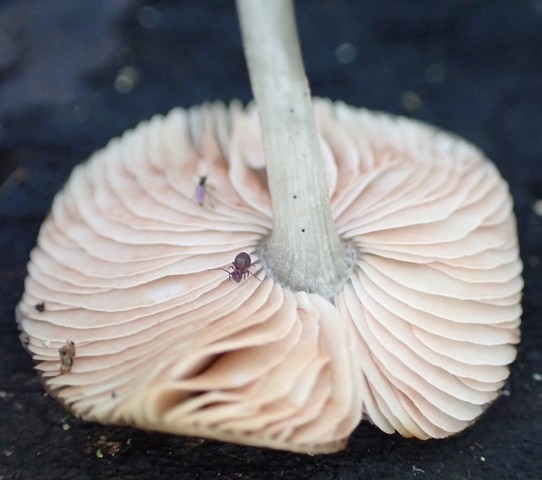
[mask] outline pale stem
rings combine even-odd
[[[309,87],[302,60],[291,0],[237,0],[245,53],[262,133],[273,212],[273,233],[263,248],[262,262],[273,278],[291,289],[313,292],[331,298],[344,283],[352,266],[352,253],[339,238],[332,220],[330,203],[323,162],[319,145]]]

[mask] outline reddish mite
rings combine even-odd
[[[242,253],[237,254],[234,260],[230,266],[226,270],[225,268],[213,269],[214,270],[222,270],[228,273],[229,277],[238,283],[242,280],[245,275],[251,275],[258,280],[261,281],[257,276],[252,273],[249,269],[254,265],[249,254],[245,252],[240,252]],[[231,271],[227,270],[229,269],[234,269]]]

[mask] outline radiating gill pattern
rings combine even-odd
[[[333,303],[313,294],[284,289],[258,264],[258,247],[272,230],[271,204],[256,112],[252,106],[213,104],[156,117],[111,142],[76,169],[54,201],[30,258],[24,295],[16,312],[23,339],[45,381],[46,388],[74,414],[89,420],[301,452],[323,453],[341,449],[363,416],[388,433],[427,438],[448,436],[469,426],[496,397],[507,379],[519,339],[522,281],[515,222],[509,190],[493,165],[475,148],[459,138],[411,120],[316,99],[315,110],[335,223],[341,238],[356,248],[358,265]],[[237,284],[224,271],[239,252],[248,252],[255,263],[251,275]],[[70,369],[62,368],[59,349],[73,341],[75,354]],[[194,200],[201,177],[206,176],[204,201]]]

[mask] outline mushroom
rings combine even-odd
[[[519,339],[521,270],[511,196],[496,168],[478,149],[457,137],[416,121],[317,99],[311,108],[305,85],[291,87],[277,117],[270,106],[264,71],[269,58],[286,83],[292,80],[285,61],[299,80],[301,64],[290,5],[282,0],[261,3],[252,1],[238,3],[257,106],[209,104],[156,117],[113,141],[75,169],[62,191],[57,194],[30,258],[24,294],[17,310],[18,323],[48,391],[73,413],[86,420],[301,452],[324,453],[340,450],[364,416],[384,431],[423,439],[444,437],[467,428],[494,400],[507,379]],[[260,33],[296,50],[254,59]],[[250,262],[233,265],[253,273],[233,282],[227,268],[242,253],[250,255]],[[312,154],[310,162],[283,161],[283,148],[290,148],[294,159]],[[195,193],[204,183],[210,185],[201,203]],[[60,350],[68,345],[70,354],[64,361]]]

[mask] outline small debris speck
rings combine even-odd
[[[423,102],[419,95],[412,91],[407,91],[402,94],[400,98],[400,102],[402,106],[405,110],[409,112],[413,112],[418,110],[423,106]]]
[[[3,450],[3,452],[4,456],[9,457],[14,454],[14,449],[12,448],[7,448]]]
[[[440,63],[436,62],[430,64],[425,71],[425,77],[426,81],[433,84],[442,82],[446,76],[446,69],[444,65]]]
[[[113,456],[120,452],[123,446],[123,442],[115,441],[109,441],[106,436],[102,435],[94,445],[95,449],[95,454],[97,458],[103,458],[106,456]],[[127,441],[129,442],[125,442],[125,445],[127,445],[132,441]]]
[[[349,43],[343,43],[336,48],[335,52],[335,56],[338,62],[345,64],[352,63],[356,59],[357,55],[357,48],[353,45]]]
[[[483,462],[487,461],[486,460],[486,458],[484,456],[480,456],[480,460]]]
[[[118,93],[123,94],[128,94],[134,89],[137,84],[139,80],[140,75],[139,71],[136,67],[130,66],[126,66],[119,70],[115,79],[114,86]]]
[[[73,341],[66,341],[65,345],[58,350],[61,365],[60,368],[60,372],[61,374],[65,373],[70,372],[75,359],[76,351],[75,345]]]
[[[542,374],[538,373],[533,373],[532,376],[533,380],[537,381],[538,382],[542,382]]]

